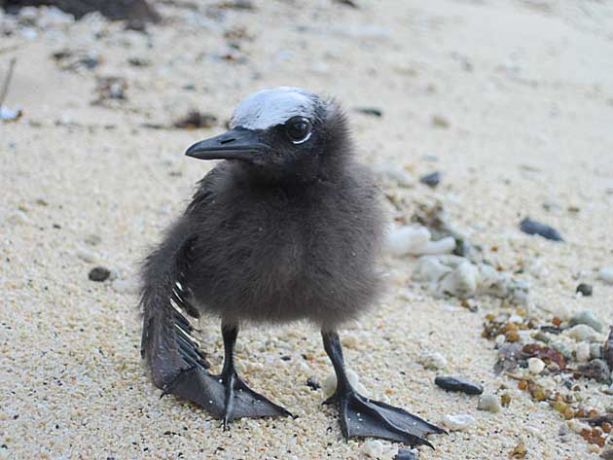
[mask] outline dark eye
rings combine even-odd
[[[297,116],[290,119],[285,123],[285,127],[287,135],[293,144],[300,144],[307,141],[310,137],[312,128],[311,123],[307,118]]]

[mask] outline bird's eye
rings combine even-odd
[[[307,118],[297,116],[290,119],[285,123],[285,127],[287,135],[293,144],[300,144],[306,142],[310,137],[312,132],[312,128],[311,123]]]

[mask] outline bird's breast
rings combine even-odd
[[[309,200],[306,204],[302,201],[275,196],[259,199],[244,196],[228,202],[218,201],[209,209],[198,236],[197,276],[191,284],[198,297],[208,308],[222,315],[257,320],[285,321],[294,319],[322,317],[324,310],[359,308],[364,302],[354,297],[369,286],[371,279],[371,260],[368,240],[372,238],[351,209],[344,209],[338,202]]]

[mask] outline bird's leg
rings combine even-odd
[[[238,334],[238,326],[234,324],[222,323],[222,333],[224,345],[224,363],[219,379],[224,387],[224,399],[223,422],[224,429],[228,428],[229,422],[236,418],[247,417],[286,416],[291,414],[285,409],[273,403],[263,396],[250,389],[240,378],[236,372],[234,364],[234,348]]]
[[[358,393],[353,387],[349,381],[346,373],[342,349],[338,334],[334,331],[322,331],[324,347],[333,365],[337,378],[337,387],[333,396],[328,399],[326,403],[338,403],[341,428],[343,434],[346,439],[353,437],[372,437],[407,443],[413,446],[423,444],[431,446],[424,436],[433,433],[443,433],[443,430],[400,408],[395,407],[382,402],[374,401]]]
[[[225,406],[223,422],[224,429],[227,429],[230,417],[232,413],[234,399],[233,398],[234,387],[237,380],[237,376],[234,365],[234,349],[238,334],[238,327],[235,325],[222,324],[222,332],[224,347],[224,360],[221,378],[225,388]]]

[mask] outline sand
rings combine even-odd
[[[220,132],[234,105],[252,90],[283,84],[303,87],[334,96],[348,109],[361,160],[379,169],[403,169],[416,183],[408,188],[384,180],[385,193],[403,195],[407,205],[397,213],[409,218],[418,202],[441,201],[453,221],[505,272],[531,266],[519,276],[531,284],[531,313],[545,321],[556,311],[590,309],[608,324],[613,323],[613,287],[596,279],[596,270],[613,262],[613,6],[607,2],[562,1],[358,1],[358,9],[325,0],[274,2],[257,1],[255,11],[192,9],[189,2],[157,2],[165,21],[142,34],[94,16],[73,24],[37,27],[0,37],[0,76],[13,56],[18,62],[5,105],[24,109],[24,116],[15,123],[0,123],[0,403],[0,457],[7,458],[175,458],[279,459],[362,458],[378,444],[342,440],[334,409],[320,406],[324,396],[305,385],[308,377],[323,381],[332,372],[315,329],[308,325],[245,330],[239,337],[238,362],[248,383],[298,415],[297,419],[237,421],[227,433],[207,413],[172,397],[162,398],[150,381],[139,355],[140,325],[135,278],[140,260],[189,198],[195,183],[211,166],[183,157],[183,150],[195,140]],[[344,329],[347,360],[371,396],[398,404],[438,424],[446,414],[470,413],[477,422],[466,431],[430,438],[437,449],[420,448],[419,459],[501,459],[523,440],[529,459],[597,459],[600,451],[572,432],[562,443],[558,431],[565,421],[546,404],[535,403],[508,377],[494,375],[495,343],[480,337],[485,314],[498,308],[493,300],[480,300],[476,314],[458,306],[457,299],[436,299],[411,280],[414,257],[386,258],[381,264],[388,273],[388,293],[366,318]],[[432,382],[438,373],[460,374],[482,383],[492,393],[507,385],[513,396],[511,406],[496,414],[476,410],[476,397],[442,392]],[[169,124],[192,108],[216,114],[220,121],[216,127],[191,131],[146,127]],[[127,80],[126,99],[95,104],[96,76],[120,76]],[[62,70],[50,55],[67,47],[100,58],[96,69]],[[519,232],[518,222],[527,215],[557,227],[567,241],[558,244]],[[612,404],[601,383],[579,379],[585,406],[602,411]],[[199,335],[216,368],[220,363],[221,344],[215,319],[204,319]],[[417,362],[429,350],[439,351],[449,362],[444,371],[427,370]],[[434,191],[416,182],[418,176],[437,170],[443,172],[442,184]],[[112,269],[114,281],[90,282],[87,272],[98,264]],[[574,296],[579,280],[594,285],[593,297]],[[380,458],[391,459],[399,446],[383,442]],[[357,113],[356,106],[382,109],[382,118]],[[239,36],[240,51],[228,46],[227,31]],[[129,65],[129,58],[140,58],[147,66]]]

